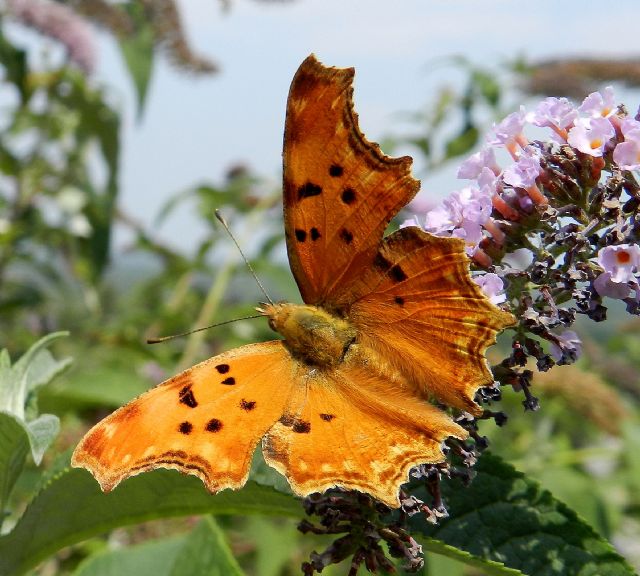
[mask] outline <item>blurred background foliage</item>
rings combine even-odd
[[[178,192],[157,216],[159,222],[183,203],[188,204],[209,233],[188,252],[156,241],[153,232],[119,207],[120,111],[111,102],[109,85],[90,76],[94,57],[87,36],[96,25],[115,37],[135,88],[142,115],[154,60],[164,58],[188,75],[217,73],[216,61],[194,53],[184,36],[178,6],[172,0],[37,2],[6,0],[0,16],[0,65],[2,69],[0,124],[0,346],[16,358],[42,336],[56,330],[69,330],[71,337],[56,341],[56,351],[75,360],[65,375],[39,391],[39,409],[61,418],[61,433],[39,468],[31,464],[20,478],[8,508],[10,528],[46,475],[54,472],[89,425],[164,378],[218,351],[271,337],[265,322],[241,322],[157,346],[146,346],[144,337],[173,333],[251,313],[260,296],[238,254],[215,220],[213,210],[221,208],[274,299],[299,300],[284,252],[280,192],[245,165],[232,166],[220,180]],[[580,325],[586,354],[576,366],[556,368],[533,381],[544,409],[523,416],[519,398],[506,392],[501,406],[511,417],[506,428],[485,427],[494,451],[536,479],[583,516],[636,566],[640,566],[640,431],[638,404],[640,393],[640,325],[614,310],[608,323]],[[468,79],[462,92],[447,87],[426,98],[424,109],[406,117],[411,135],[388,135],[385,151],[408,145],[432,171],[471,152],[491,124],[527,94],[564,95],[577,99],[608,81],[640,85],[640,64],[636,61],[564,60],[530,63],[522,59],[482,69],[459,57],[443,64],[461,69]],[[153,522],[117,531],[64,551],[43,564],[35,574],[93,574],[118,565],[123,556],[155,559],[158,566],[178,548],[188,531],[197,530],[201,538],[219,541],[223,533],[235,556],[225,574],[241,570],[267,576],[295,574],[316,542],[297,532],[294,520],[261,517],[219,518],[217,524],[194,517]],[[4,34],[8,23],[34,28],[46,41],[63,48],[64,57],[36,57]],[[424,574],[478,574],[482,572],[433,554],[428,556]],[[136,240],[124,250],[114,250],[113,235],[116,227],[126,228]],[[220,9],[233,9],[231,2],[221,2]]]

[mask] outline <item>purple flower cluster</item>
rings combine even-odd
[[[414,217],[403,225],[418,225],[435,235],[462,237],[474,262],[474,279],[491,301],[511,310],[519,321],[514,330],[511,355],[493,370],[496,379],[526,393],[525,407],[537,409],[537,401],[528,390],[532,373],[526,369],[530,358],[535,359],[538,370],[547,370],[555,364],[573,363],[581,353],[581,340],[570,327],[579,313],[599,322],[607,317],[603,297],[624,300],[630,313],[640,314],[640,188],[632,172],[640,169],[640,117],[628,117],[623,107],[617,105],[611,87],[588,95],[578,107],[565,98],[545,98],[530,111],[522,107],[494,126],[483,147],[461,164],[457,176],[473,183],[451,195],[423,217]],[[549,130],[548,140],[529,140],[524,131],[533,126]],[[508,158],[508,164],[502,168],[496,158]],[[531,256],[522,259],[523,250]]]
[[[619,115],[612,88],[608,87],[601,92],[591,93],[578,108],[565,98],[545,98],[529,113],[522,107],[494,126],[483,147],[463,162],[458,171],[458,178],[476,181],[472,185],[452,194],[439,206],[428,212],[422,222],[418,217],[404,223],[418,225],[437,235],[461,237],[467,242],[468,252],[481,266],[489,267],[491,259],[483,248],[483,240],[502,247],[505,234],[492,215],[494,209],[498,216],[512,223],[524,219],[535,210],[536,206],[546,206],[550,199],[543,191],[548,177],[541,164],[543,153],[538,143],[530,141],[523,132],[528,125],[551,129],[550,140],[559,145],[568,145],[582,154],[601,159],[607,153],[620,170],[634,170],[640,168],[640,121],[630,118],[623,118]],[[504,149],[512,159],[512,163],[503,168],[496,162],[495,150]],[[596,162],[593,167],[600,170],[605,166]]]

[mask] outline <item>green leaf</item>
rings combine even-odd
[[[301,548],[301,540],[305,538],[297,528],[297,523],[286,519],[277,519],[260,516],[255,516],[246,519],[243,532],[249,541],[254,542],[254,549],[253,553],[254,561],[253,568],[255,572],[261,576],[280,576],[287,573],[287,567],[290,563],[293,552]]]
[[[205,517],[189,534],[152,541],[122,549],[102,551],[85,560],[74,573],[74,576],[114,576],[124,574],[134,574],[138,576],[240,576],[244,574],[233,556],[226,542],[224,534],[212,517]]]
[[[431,526],[422,519],[415,517],[410,521],[415,531],[481,559],[500,563],[530,576],[629,576],[634,574],[633,570],[605,539],[600,536],[572,510],[545,490],[496,456],[484,453],[477,467],[477,475],[470,487],[465,488],[460,481],[454,480],[443,483],[442,490],[450,515],[437,526]]]
[[[71,362],[69,358],[56,362],[51,355],[45,349],[52,341],[68,334],[67,332],[57,332],[43,337],[37,342],[12,366],[7,352],[3,350],[0,365],[0,411],[15,415],[20,420],[25,421],[25,407],[30,393],[49,382],[56,376],[68,368]]]
[[[243,576],[243,572],[231,552],[227,543],[223,532],[212,517],[208,517],[203,519],[193,531],[174,561],[170,576]]]
[[[31,452],[35,463],[39,465],[46,450],[53,440],[58,435],[60,428],[60,422],[58,417],[52,414],[44,414],[33,420],[26,423],[26,428],[28,435],[31,448]]]
[[[496,109],[500,101],[501,91],[500,84],[495,80],[495,76],[478,69],[474,69],[471,74],[471,80],[474,86],[489,104],[492,108]]]
[[[23,466],[25,457],[24,446],[30,447],[35,464],[39,464],[45,451],[59,432],[59,421],[56,416],[49,414],[37,416],[33,408],[30,413],[24,408],[34,396],[35,389],[47,384],[70,365],[71,359],[56,361],[45,348],[54,340],[67,334],[62,331],[48,335],[37,342],[12,366],[7,351],[3,350],[0,354],[0,435],[4,438],[0,452],[0,504],[3,510],[12,488]]]
[[[36,389],[47,384],[70,365],[70,358],[57,362],[45,348],[54,340],[67,334],[62,332],[48,335],[37,342],[12,366],[8,352],[4,350],[0,351],[0,526],[9,496],[23,468],[29,449],[36,464],[40,463],[44,453],[59,431],[59,419],[50,413],[39,416],[35,415],[35,402],[30,402],[34,407],[30,413],[25,408]]]
[[[77,359],[74,364],[74,369],[69,375],[43,390],[39,396],[41,405],[51,411],[60,413],[92,407],[101,407],[118,408],[151,387],[150,381],[139,374],[138,370],[132,370],[132,366],[139,366],[148,360],[148,356],[138,351],[123,347],[110,347],[101,346],[90,348],[81,348],[76,355]]]
[[[441,541],[433,539],[420,540],[425,551],[443,556],[457,561],[464,564],[482,569],[483,574],[487,576],[521,576],[523,573],[516,569],[508,568],[501,563],[479,558],[465,551],[452,546],[448,545]]]
[[[119,38],[119,44],[122,56],[136,91],[138,99],[138,119],[142,115],[153,70],[154,56],[154,31],[146,15],[142,4],[133,2],[123,5],[135,27],[134,34]]]
[[[72,576],[116,576],[125,575],[148,576],[170,576],[170,571],[177,555],[185,544],[186,535],[150,541],[141,544],[119,549],[103,551],[94,554],[82,562],[74,572]]]
[[[240,491],[225,491],[214,496],[208,493],[199,479],[170,470],[158,470],[128,479],[110,494],[103,494],[95,480],[84,470],[69,469],[50,482],[35,498],[11,532],[0,538],[0,576],[22,574],[59,549],[118,527],[160,518],[210,513],[215,514],[261,514],[297,517],[301,512],[299,501],[291,496],[280,493],[273,489],[250,482]]]
[[[253,457],[249,478],[260,485],[271,487],[279,492],[291,495],[292,493],[291,488],[286,478],[272,467],[267,464],[261,450],[255,450]]]
[[[29,451],[29,438],[24,426],[15,416],[0,412],[0,526],[5,512],[5,508],[10,494],[24,466],[25,460]]]
[[[5,70],[4,79],[12,83],[17,89],[20,95],[22,104],[26,104],[29,98],[30,94],[27,81],[27,72],[28,72],[26,51],[16,48],[7,40],[0,29],[0,63]]]
[[[465,127],[458,135],[447,142],[445,146],[445,155],[446,159],[457,157],[467,153],[474,147],[478,140],[479,134],[477,128],[471,125]]]

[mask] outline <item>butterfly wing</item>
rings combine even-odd
[[[345,284],[372,264],[386,226],[394,215],[410,201],[419,188],[419,182],[411,177],[411,157],[391,158],[383,154],[377,144],[368,142],[359,130],[352,100],[352,82],[355,70],[324,67],[311,55],[301,65],[292,82],[288,99],[284,141],[284,211],[286,240],[290,264],[304,301],[331,309],[343,294]]]
[[[440,238],[426,233],[415,227],[406,227],[385,238],[375,260],[376,264],[355,280],[348,291],[355,300],[350,309],[350,319],[358,329],[360,343],[373,350],[407,376],[419,391],[449,405],[477,414],[481,411],[473,399],[478,388],[492,384],[493,379],[485,358],[486,348],[495,343],[497,333],[514,323],[513,316],[492,304],[468,275],[469,260],[464,251],[464,241],[453,238]]]
[[[287,413],[268,433],[262,443],[266,462],[285,475],[294,491],[302,496],[336,487],[364,491],[392,507],[399,507],[398,492],[400,485],[408,480],[408,472],[415,464],[442,462],[441,443],[448,435],[466,439],[467,433],[444,413],[371,369],[366,363],[356,364],[346,362],[339,369],[311,375],[299,386]]]
[[[104,491],[109,491],[125,478],[160,467],[176,469],[199,477],[212,493],[227,488],[238,488],[245,484],[256,444],[269,428],[281,417],[293,386],[291,357],[279,340],[241,347],[206,360],[148,391],[100,422],[89,431],[74,451],[71,465],[88,469],[98,481]]]

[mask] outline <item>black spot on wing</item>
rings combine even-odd
[[[256,405],[256,401],[248,401],[244,399],[242,399],[240,403],[240,407],[244,410],[246,411],[250,411],[254,409]]]
[[[403,306],[405,302],[404,298],[400,296],[396,296],[394,299],[394,302],[400,306]]]
[[[374,267],[378,269],[383,272],[385,272],[391,268],[393,264],[381,254],[377,253],[374,259],[373,263]]]
[[[339,233],[339,235],[343,242],[350,245],[353,240],[353,235],[350,231],[345,228],[342,228]]]
[[[333,177],[340,177],[343,173],[343,167],[339,165],[335,164],[334,164],[330,166],[329,171],[329,175]]]
[[[332,421],[335,417],[335,415],[326,413],[320,413],[320,418],[325,421],[328,422]]]
[[[191,385],[185,385],[179,392],[179,402],[186,405],[190,408],[195,408],[198,404],[191,388]]]
[[[344,203],[348,205],[352,204],[356,199],[356,195],[355,191],[351,188],[345,188],[341,194],[341,198]]]
[[[217,432],[221,430],[223,426],[223,423],[218,419],[214,418],[208,421],[205,427],[205,430],[209,432]]]
[[[394,282],[401,282],[407,279],[407,275],[400,266],[396,264],[389,269],[388,273],[391,278]]]
[[[221,374],[225,374],[228,372],[229,372],[230,367],[229,364],[220,364],[215,366],[216,370]]]
[[[321,236],[321,235],[317,228],[313,227],[312,229],[311,227],[310,233],[311,239],[314,241],[318,240]]]
[[[228,377],[220,382],[222,383],[220,384],[227,385],[235,385],[235,378],[233,377]]]
[[[191,433],[193,426],[190,422],[186,421],[181,423],[180,423],[178,427],[178,431],[183,434],[187,435]]]
[[[299,433],[309,433],[311,428],[311,426],[310,422],[300,420],[296,420],[293,424],[292,429],[294,432]]]
[[[301,200],[301,199],[318,195],[322,194],[322,189],[319,185],[309,182],[307,182],[298,189],[298,199]]]
[[[304,242],[306,239],[307,234],[305,230],[299,229],[295,229],[294,233],[295,233],[296,240],[299,242]]]

